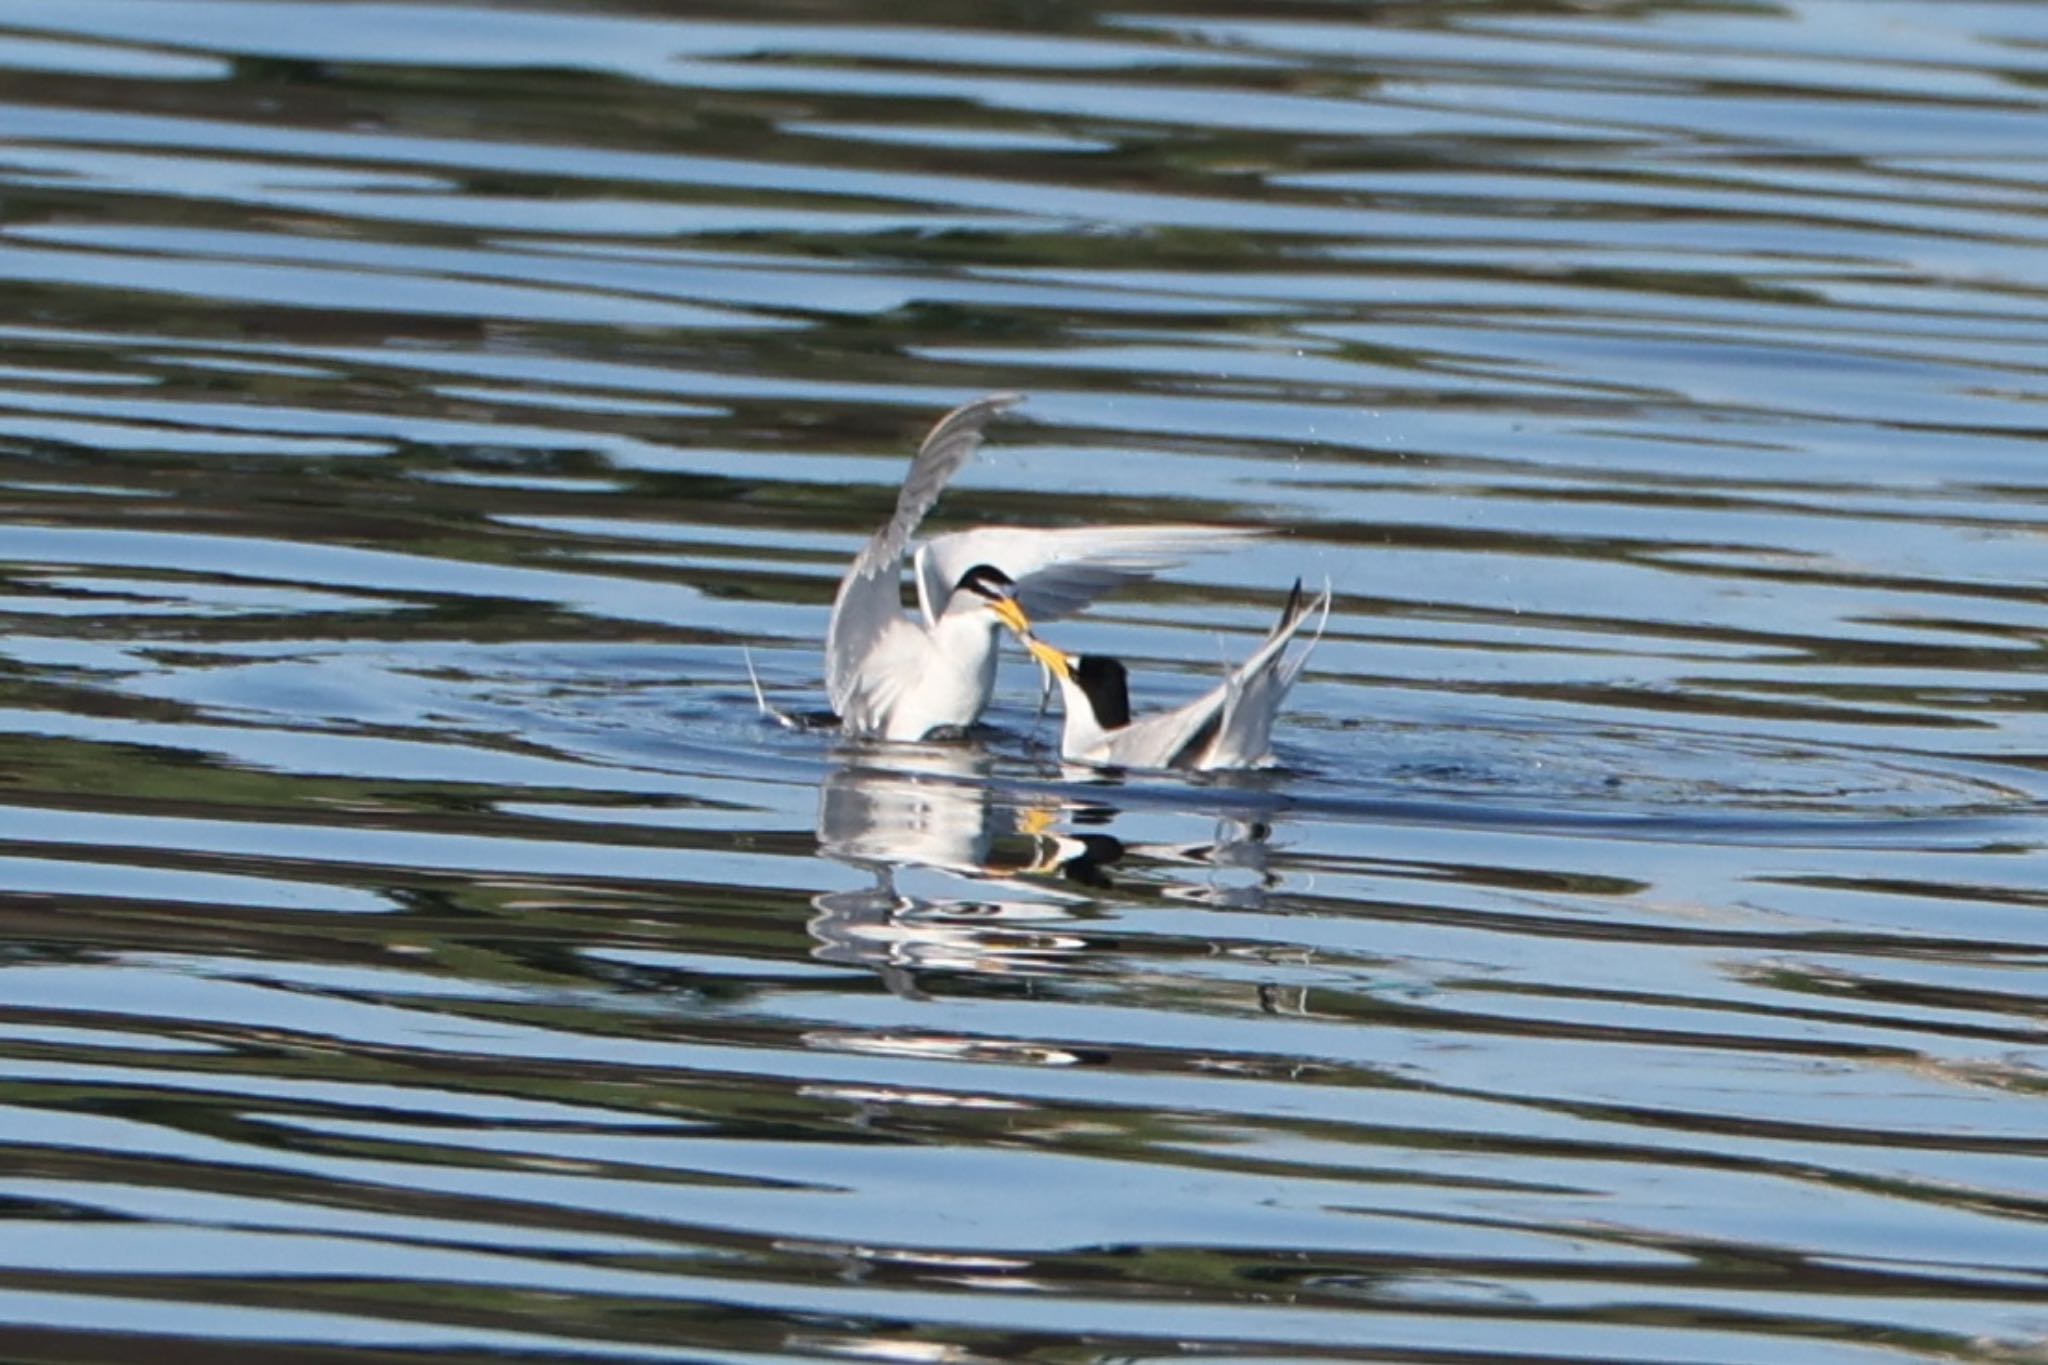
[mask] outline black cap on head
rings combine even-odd
[[[994,600],[1011,596],[1014,592],[1015,584],[1009,575],[993,565],[982,563],[971,567],[962,574],[952,590],[956,593],[966,591],[987,599]]]
[[[1119,660],[1105,656],[1081,656],[1073,661],[1072,668],[1075,684],[1089,699],[1097,722],[1103,730],[1115,730],[1130,722],[1127,670]]]

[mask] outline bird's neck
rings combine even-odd
[[[1000,620],[987,610],[949,611],[940,616],[932,631],[940,656],[962,672],[986,679],[985,686],[992,687],[997,658],[999,632],[1003,628]]]
[[[1071,757],[1082,755],[1107,738],[1109,732],[1097,717],[1092,700],[1073,680],[1062,677],[1060,681],[1063,707],[1062,738],[1062,754]]]

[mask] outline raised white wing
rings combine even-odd
[[[1332,594],[1327,586],[1315,602],[1304,602],[1300,582],[1296,583],[1278,622],[1256,650],[1202,697],[1167,712],[1143,716],[1108,736],[1102,761],[1133,768],[1196,768],[1208,770],[1255,766],[1269,756],[1271,728],[1286,694],[1306,662],[1315,642],[1291,660],[1284,654],[1311,616],[1321,613],[1316,641],[1327,619]]]
[[[860,704],[862,691],[875,691],[875,678],[863,679],[863,668],[892,629],[907,628],[900,607],[901,560],[910,538],[951,477],[980,447],[984,427],[993,416],[1021,401],[1021,394],[993,394],[958,407],[939,420],[920,446],[902,485],[892,517],[865,545],[840,583],[828,626],[825,657],[828,695],[834,711],[864,726],[859,716],[876,708],[871,704]]]
[[[1271,728],[1287,693],[1320,639],[1331,609],[1331,591],[1327,583],[1316,601],[1304,603],[1298,579],[1279,621],[1257,651],[1231,673],[1216,734],[1200,762],[1206,768],[1232,768],[1256,765],[1269,757]],[[1292,658],[1284,656],[1287,648],[1318,610],[1321,617],[1308,647]]]
[[[920,545],[914,557],[919,604],[927,624],[935,623],[955,585],[968,570],[981,563],[1000,569],[1017,584],[1017,597],[1033,623],[1074,615],[1105,595],[1146,579],[1198,553],[1237,547],[1267,533],[1260,529],[1171,524],[1043,529],[984,526],[938,536]]]

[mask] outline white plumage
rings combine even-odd
[[[1072,656],[1030,635],[1026,647],[1060,684],[1064,712],[1061,751],[1067,760],[1101,766],[1140,769],[1219,770],[1259,766],[1269,761],[1271,729],[1282,703],[1320,638],[1332,604],[1328,585],[1314,601],[1304,601],[1301,582],[1296,582],[1279,621],[1258,648],[1205,695],[1178,708],[1134,719],[1130,717],[1126,671],[1120,661],[1104,656]],[[1306,647],[1291,657],[1286,652],[1310,617],[1319,615],[1316,634]]]
[[[825,660],[828,695],[846,733],[908,742],[972,725],[992,697],[1000,631],[1006,626],[1024,636],[1034,621],[1055,620],[1079,611],[1109,592],[1149,577],[1194,553],[1243,543],[1259,531],[1180,525],[1037,529],[985,526],[939,536],[916,548],[914,559],[918,613],[908,617],[901,608],[902,561],[918,526],[952,477],[979,448],[987,422],[1022,399],[1020,394],[994,394],[966,404],[940,418],[912,460],[891,519],[862,547],[839,586],[827,632]]]

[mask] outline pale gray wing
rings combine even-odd
[[[1203,763],[1212,768],[1242,767],[1256,764],[1270,756],[1271,730],[1286,695],[1319,641],[1330,611],[1331,591],[1327,584],[1317,600],[1304,603],[1298,580],[1278,623],[1250,658],[1233,670],[1226,684],[1226,695],[1214,741]],[[1316,635],[1299,654],[1289,659],[1284,652],[1311,617],[1321,613]]]
[[[858,735],[881,731],[904,696],[933,664],[931,638],[902,614],[894,601],[889,604],[890,614],[880,618],[874,635],[865,642],[861,653],[843,672],[843,686],[831,692],[832,708],[840,716],[843,733]]]
[[[984,526],[934,537],[919,547],[915,559],[918,595],[927,623],[935,622],[954,586],[969,569],[983,563],[1001,570],[1016,583],[1018,600],[1034,624],[1077,614],[1099,598],[1149,578],[1199,553],[1239,547],[1267,533],[1262,529],[1169,524],[1042,529]]]
[[[921,444],[902,485],[892,517],[863,547],[839,585],[828,626],[825,657],[828,695],[834,710],[846,717],[861,691],[861,667],[892,626],[901,627],[900,589],[901,559],[912,535],[953,474],[974,454],[981,442],[983,428],[993,416],[1021,401],[1021,395],[1004,393],[987,396],[956,408],[941,418]]]
[[[1309,604],[1302,615],[1302,624],[1311,613],[1318,617],[1314,633],[1301,653],[1285,662],[1278,671],[1282,688],[1291,687],[1302,671],[1324,634],[1332,607],[1333,595],[1332,586],[1326,576],[1325,584],[1317,600]]]
[[[1228,680],[1198,699],[1173,710],[1140,717],[1111,735],[1108,746],[1110,763],[1135,768],[1162,769],[1188,765],[1190,758],[1206,747],[1219,722],[1227,700]]]

